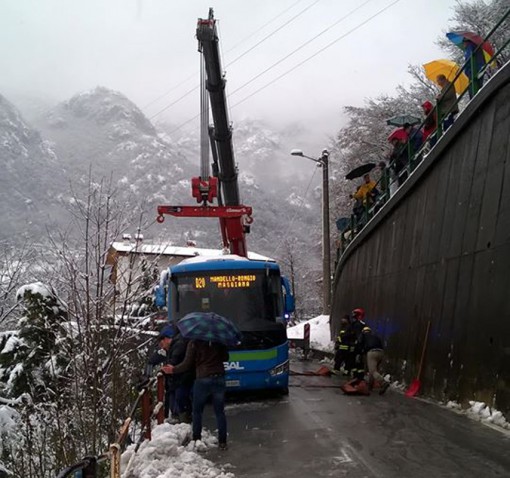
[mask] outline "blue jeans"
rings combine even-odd
[[[191,413],[192,409],[191,394],[192,396],[192,386],[190,383],[185,385],[179,385],[176,390],[175,395],[176,409],[178,414],[187,413]]]
[[[192,422],[193,440],[201,439],[202,423],[202,417],[205,405],[209,397],[212,397],[212,402],[217,422],[219,443],[227,443],[227,427],[226,418],[224,410],[225,392],[225,380],[224,376],[214,376],[216,377],[197,378],[194,383],[193,396]]]

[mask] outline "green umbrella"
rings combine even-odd
[[[416,125],[421,123],[421,119],[411,115],[405,114],[403,115],[398,115],[393,117],[386,120],[386,124],[389,125],[396,126],[400,127],[405,125],[407,123],[412,126]]]

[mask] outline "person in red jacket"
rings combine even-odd
[[[428,138],[431,148],[435,143],[435,136],[431,136],[435,131],[437,129],[436,112],[433,105],[430,101],[425,101],[422,105],[423,110],[425,115],[425,120],[423,128],[423,139],[424,143]]]

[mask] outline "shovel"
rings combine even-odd
[[[424,340],[422,350],[417,377],[412,381],[408,389],[404,394],[409,397],[414,397],[419,393],[421,386],[421,375],[423,367],[427,344],[428,340],[428,336],[430,327],[430,321],[428,321]]]

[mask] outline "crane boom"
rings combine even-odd
[[[214,125],[210,130],[211,143],[215,143],[212,151],[216,150],[219,162],[219,178],[225,205],[235,206],[240,205],[240,199],[237,169],[235,162],[232,140],[232,128],[229,122],[225,89],[226,81],[222,74],[218,35],[212,9],[209,10],[209,19],[199,19],[196,33],[200,51],[204,57],[207,76],[206,87],[209,93],[210,102]]]
[[[246,235],[250,230],[252,207],[242,205],[240,198],[237,167],[235,162],[232,139],[232,128],[229,121],[225,89],[226,81],[222,73],[216,22],[211,8],[207,19],[198,19],[196,34],[199,46],[198,50],[202,53],[206,74],[206,86],[213,118],[213,126],[209,126],[209,135],[213,157],[213,177],[198,177],[192,178],[192,196],[203,205],[199,207],[187,206],[172,206],[166,205],[158,206],[158,222],[163,222],[165,214],[182,217],[219,217],[223,245],[232,253],[247,258]],[[215,197],[218,201],[218,206],[209,205]],[[201,171],[207,171],[203,166]]]

